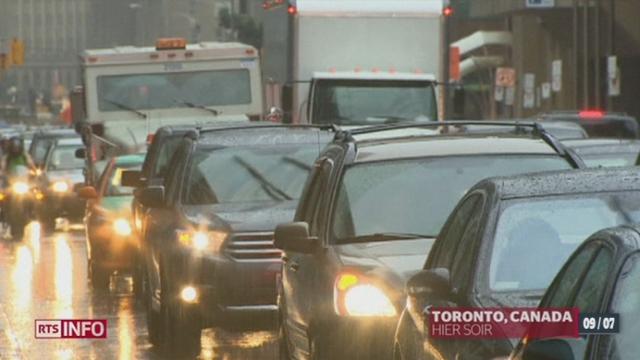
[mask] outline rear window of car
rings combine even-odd
[[[494,291],[544,290],[548,287],[553,278],[576,248],[593,233],[601,229],[640,221],[640,191],[603,194],[585,194],[578,196],[555,196],[510,200],[505,202],[498,221],[492,246],[489,270],[489,288]]]
[[[332,224],[335,243],[345,243],[354,238],[379,233],[409,233],[427,236],[436,236],[456,204],[473,185],[482,179],[493,176],[504,176],[539,171],[569,169],[570,165],[564,158],[554,155],[474,155],[395,160],[356,164],[347,168],[344,174],[337,199]]]

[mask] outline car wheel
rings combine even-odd
[[[146,306],[146,316],[148,336],[150,342],[154,347],[159,348],[162,342],[161,314],[153,309],[152,304],[152,298],[153,294],[150,288],[150,284],[147,280],[144,285],[146,288],[145,292]]]
[[[93,288],[96,289],[105,290],[109,288],[110,278],[111,273],[91,262],[90,260],[89,266],[89,270],[91,283]]]
[[[165,346],[165,350],[172,355],[187,356],[195,356],[200,353],[201,343],[201,325],[199,317],[194,309],[183,305],[178,300],[173,298],[171,289],[164,273],[161,276],[161,313],[163,329],[163,342]]]

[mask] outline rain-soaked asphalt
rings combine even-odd
[[[100,292],[92,290],[87,281],[86,247],[82,231],[60,232],[51,236],[41,237],[37,226],[30,226],[22,242],[0,240],[0,359],[163,359],[148,342],[143,305],[136,302],[131,292],[130,278],[114,276],[110,291]],[[201,359],[270,359],[277,358],[276,334],[265,325],[264,330],[230,332],[218,329],[203,330]],[[99,340],[76,340],[36,339],[34,332],[34,319],[108,319],[108,338]]]

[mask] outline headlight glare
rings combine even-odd
[[[344,306],[347,313],[351,316],[396,316],[396,310],[387,296],[378,288],[373,285],[367,284],[360,284],[352,287],[346,291],[344,298]]]
[[[113,224],[115,233],[118,235],[123,236],[130,236],[132,233],[132,229],[130,223],[126,219],[122,218],[119,218],[115,220]]]
[[[397,314],[396,310],[389,298],[380,287],[376,286],[373,281],[364,276],[354,273],[342,273],[336,279],[334,285],[334,307],[337,314],[343,316],[366,317],[391,317]]]
[[[185,246],[190,247],[198,251],[213,251],[215,252],[219,250],[222,244],[226,239],[228,235],[226,232],[220,231],[178,231],[178,239],[181,244]]]
[[[69,186],[67,182],[59,180],[60,181],[55,181],[52,186],[52,190],[55,192],[59,193],[63,193],[69,191]]]
[[[13,193],[20,195],[22,195],[26,194],[29,190],[29,186],[26,182],[22,182],[20,181],[13,184],[12,189]]]

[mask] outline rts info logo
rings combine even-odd
[[[92,320],[86,319],[48,319],[44,320],[35,320],[35,339],[107,339],[107,319]]]

